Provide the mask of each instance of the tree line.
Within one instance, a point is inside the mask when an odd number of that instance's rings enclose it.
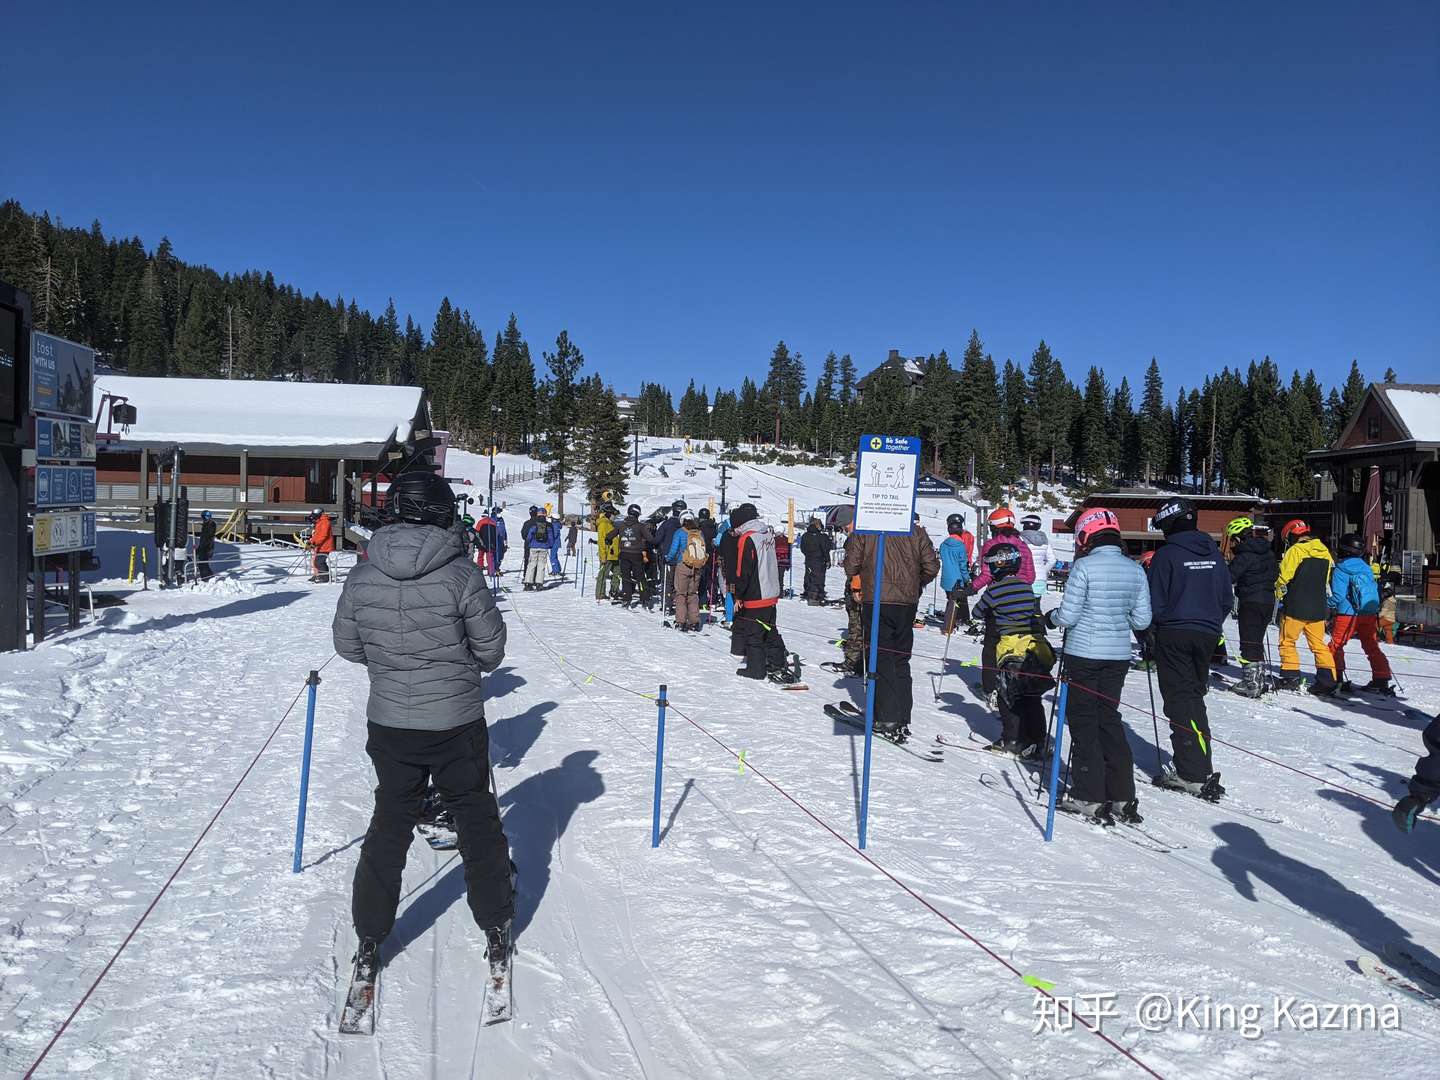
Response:
[[[1312,491],[1302,454],[1332,441],[1360,403],[1366,383],[1355,360],[1343,385],[1325,389],[1312,371],[1285,376],[1269,357],[1231,368],[1168,395],[1153,357],[1140,387],[1110,382],[1097,364],[1075,381],[1042,339],[1026,363],[996,362],[973,331],[957,366],[944,349],[916,360],[917,372],[885,364],[862,380],[850,354],[827,353],[812,384],[803,358],[781,341],[774,347],[763,383],[746,377],[736,390],[689,383],[678,398],[662,384],[643,383],[633,404],[636,421],[648,432],[724,443],[769,443],[834,457],[849,452],[862,431],[921,436],[927,468],[977,487],[991,497],[1024,478],[1106,487],[1137,482],[1250,492],[1276,498],[1303,497]],[[584,355],[564,331],[538,371],[514,314],[489,338],[466,310],[443,299],[428,332],[407,316],[402,327],[392,302],[377,316],[342,297],[308,296],[265,271],[225,274],[180,260],[167,239],[149,252],[138,238],[108,238],[97,221],[87,229],[70,227],[8,201],[0,203],[0,277],[33,294],[36,327],[95,347],[112,367],[137,375],[277,379],[418,385],[426,389],[436,421],[460,447],[532,451],[546,462],[552,484],[579,478],[591,494],[625,495],[625,430],[614,391],[598,374],[582,375]]]

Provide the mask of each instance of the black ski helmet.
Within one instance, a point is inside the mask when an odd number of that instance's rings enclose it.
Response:
[[[711,517],[711,513],[708,507],[702,507],[698,512],[699,520],[709,520]]]
[[[615,506],[611,502],[607,500],[599,507],[599,512],[608,515],[613,515],[617,512]]]
[[[731,512],[731,526],[736,528],[760,517],[758,510],[753,503],[746,502],[739,505]]]
[[[946,524],[947,530],[952,533],[963,532],[965,525],[965,514],[956,512],[951,514],[947,517]]]
[[[1020,553],[1017,547],[1010,544],[1001,544],[996,546],[984,557],[984,561],[990,570],[993,577],[1000,578],[1018,571],[1021,561]]]
[[[1340,554],[1347,556],[1361,557],[1364,553],[1365,547],[1363,538],[1357,533],[1351,532],[1341,536],[1338,543],[1337,549]]]
[[[687,503],[682,499],[676,499],[671,505],[672,512],[679,514],[687,509]]]
[[[539,512],[541,508],[535,505],[531,505],[528,509],[529,515],[533,517]]]
[[[1155,527],[1168,536],[1172,533],[1195,528],[1197,521],[1196,509],[1188,499],[1176,497],[1167,500],[1155,511],[1152,521]]]
[[[434,526],[448,529],[455,521],[455,496],[448,483],[436,473],[424,471],[412,471],[401,475],[393,480],[387,494],[386,513],[391,521]]]
[[[630,504],[627,508],[627,517],[639,519],[641,512],[641,507],[637,504]]]
[[[1022,529],[1029,530],[1040,530],[1042,523],[1040,516],[1036,514],[1028,514],[1021,518]]]

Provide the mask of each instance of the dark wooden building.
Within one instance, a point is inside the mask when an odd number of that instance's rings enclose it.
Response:
[[[1198,527],[1218,539],[1223,538],[1226,523],[1238,516],[1249,516],[1258,523],[1268,525],[1276,536],[1284,522],[1297,518],[1306,520],[1321,538],[1328,541],[1329,531],[1325,504],[1312,501],[1269,501],[1245,494],[1187,495],[1185,497],[1196,507]],[[1129,489],[1115,492],[1097,493],[1089,496],[1053,531],[1071,534],[1079,517],[1085,510],[1096,507],[1106,507],[1116,514],[1128,549],[1133,555],[1154,548],[1163,540],[1163,535],[1151,527],[1151,519],[1160,506],[1176,494],[1145,489]]]
[[[1372,468],[1378,469],[1383,520],[1383,553],[1388,563],[1406,574],[1406,586],[1424,597],[1440,601],[1440,550],[1436,550],[1440,527],[1440,384],[1371,384],[1357,411],[1331,448],[1310,453],[1306,461],[1333,484],[1334,492],[1328,507],[1332,533],[1362,531],[1365,495]]]
[[[149,378],[104,374],[97,376],[97,393],[126,399],[137,411],[137,422],[107,442],[103,423],[97,444],[97,508],[102,518],[117,522],[145,520],[158,493],[154,488],[157,459],[177,446],[183,449],[181,480],[187,488],[192,516],[209,509],[221,522],[233,516],[242,535],[293,534],[317,506],[334,515],[339,537],[358,503],[357,489],[404,441],[430,434],[430,414],[424,392],[418,387],[199,379]]]

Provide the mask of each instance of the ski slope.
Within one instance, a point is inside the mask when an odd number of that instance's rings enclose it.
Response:
[[[945,641],[934,628],[916,631],[914,732],[920,745],[942,734],[962,747],[923,763],[882,742],[874,747],[868,862],[854,850],[863,738],[821,715],[823,702],[859,698],[860,686],[820,671],[845,627],[843,610],[783,602],[777,617],[788,644],[806,659],[807,693],[737,680],[725,630],[679,636],[654,615],[599,605],[570,579],[543,593],[520,592],[513,552],[500,601],[510,630],[506,664],[488,680],[492,760],[519,879],[514,1023],[479,1027],[483,939],[468,917],[458,856],[414,844],[381,985],[377,1035],[367,1040],[334,1033],[352,949],[348,892],[374,784],[364,750],[365,672],[331,657],[329,629],[338,589],[292,575],[294,555],[242,547],[234,571],[196,590],[132,592],[91,626],[0,662],[0,1074],[21,1076],[95,981],[272,733],[273,741],[35,1075],[178,1080],[196,1077],[917,1077],[1275,1077],[1415,1075],[1440,1040],[1440,1012],[1399,995],[1347,963],[1392,941],[1440,953],[1440,827],[1428,820],[1407,838],[1388,819],[1420,749],[1420,719],[1377,704],[1210,695],[1216,761],[1233,801],[1215,806],[1141,786],[1141,807],[1163,853],[1062,817],[1048,846],[1028,770],[979,750],[999,729],[976,692],[978,641],[956,634],[939,686]],[[1213,1005],[1261,1006],[1260,1035],[1137,1020],[1135,1008],[1149,995],[1197,995]],[[1303,1031],[1272,1021],[1275,994],[1303,1003],[1397,1006],[1402,1030]],[[732,502],[757,489],[772,521],[792,495],[803,508],[845,488],[835,473],[762,467],[732,486]],[[1103,1031],[1036,1032],[1036,993],[1020,976],[1046,981],[1056,995],[1115,994]],[[290,872],[304,715],[303,681],[321,670],[303,874]],[[1440,656],[1400,647],[1390,651],[1411,704],[1432,713],[1440,702]],[[1137,767],[1155,768],[1147,682],[1135,671],[1124,690]],[[650,839],[657,686],[669,693],[660,847]],[[642,477],[632,499],[704,503],[705,481],[672,473],[673,487]],[[512,538],[540,487],[507,491]]]

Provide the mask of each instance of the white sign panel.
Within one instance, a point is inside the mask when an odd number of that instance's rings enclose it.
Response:
[[[909,534],[912,524],[921,440],[915,436],[861,435],[857,457],[855,531],[859,533]]]

